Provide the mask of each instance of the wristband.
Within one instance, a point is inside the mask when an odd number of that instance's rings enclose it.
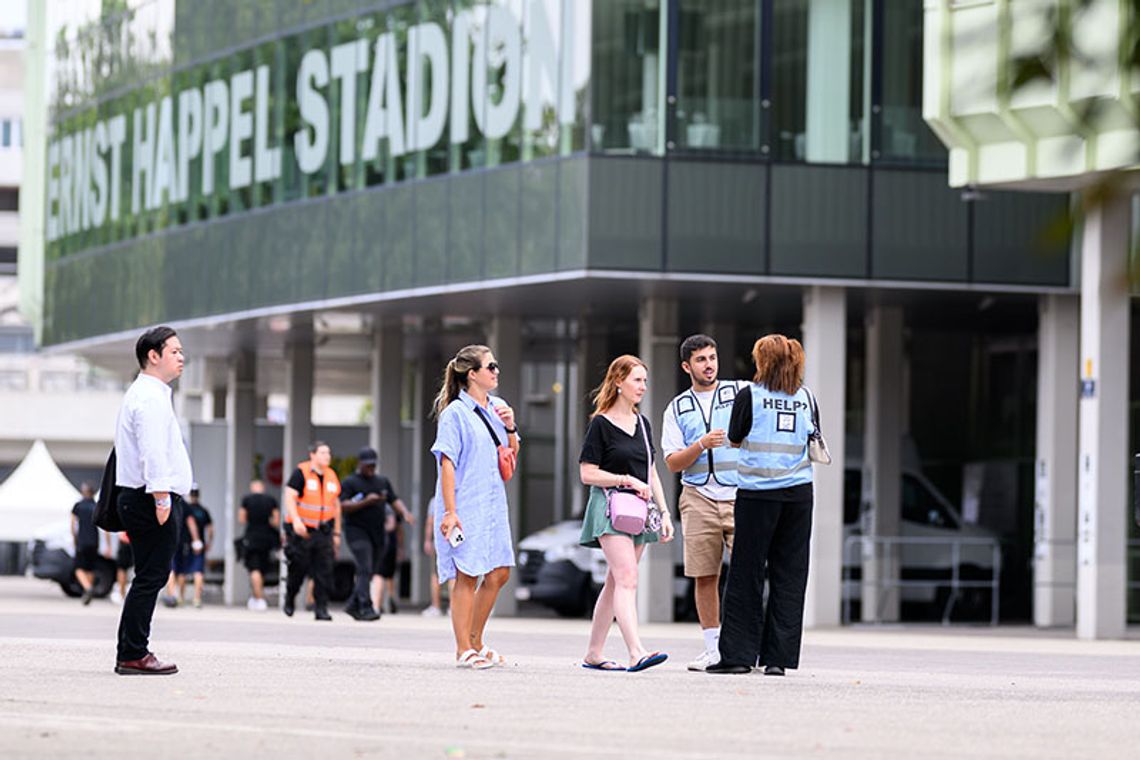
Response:
[[[706,448],[703,442],[703,437],[699,438],[697,442],[702,452],[706,450]]]
[[[517,434],[518,429],[517,426],[513,428],[504,428],[507,433],[510,434]]]

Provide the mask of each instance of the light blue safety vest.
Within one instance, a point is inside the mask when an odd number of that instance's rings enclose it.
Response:
[[[813,474],[807,448],[808,436],[814,431],[808,393],[802,386],[794,395],[771,391],[762,385],[756,384],[751,386],[752,402],[752,428],[741,445],[738,463],[738,488],[749,490],[771,490],[811,483]]]
[[[690,389],[678,395],[673,401],[674,414],[686,445],[690,445],[714,428],[728,430],[732,407],[740,387],[747,384],[736,381],[721,381],[714,392],[709,419],[705,418],[703,410],[694,392]],[[707,485],[711,479],[722,486],[737,487],[737,471],[738,449],[726,446],[707,450],[682,472],[682,483],[694,487]]]

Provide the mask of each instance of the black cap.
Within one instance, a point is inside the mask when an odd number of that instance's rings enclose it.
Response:
[[[376,451],[369,447],[363,447],[358,453],[358,462],[362,465],[375,465],[378,461],[378,456]]]

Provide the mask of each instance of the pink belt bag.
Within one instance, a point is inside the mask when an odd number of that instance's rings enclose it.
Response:
[[[639,535],[644,532],[648,513],[648,502],[634,493],[614,489],[606,490],[607,508],[607,515],[615,530],[632,535]]]

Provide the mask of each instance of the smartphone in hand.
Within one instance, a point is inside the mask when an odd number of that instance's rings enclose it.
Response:
[[[458,547],[466,539],[460,528],[456,525],[450,532],[447,537],[448,543],[454,548]]]

